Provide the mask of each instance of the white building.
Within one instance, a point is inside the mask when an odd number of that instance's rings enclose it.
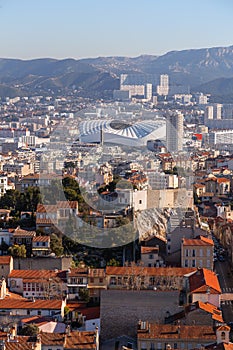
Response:
[[[142,210],[146,210],[147,208],[147,190],[143,190],[139,191],[130,189],[117,189],[117,193],[118,195],[117,200],[117,204],[126,207],[134,208],[135,211]]]
[[[8,191],[8,179],[6,174],[0,174],[0,197],[2,197],[6,192],[7,189]]]
[[[149,102],[152,98],[152,84],[149,84],[149,83],[145,85],[145,91],[144,95],[145,99],[147,99]]]
[[[233,129],[229,130],[223,130],[211,131],[209,134],[209,141],[210,145],[215,146],[213,145],[220,144],[233,144]]]
[[[181,151],[183,148],[183,114],[174,114],[170,115],[167,115],[166,120],[167,121],[166,126],[166,138],[167,150],[170,152],[174,152]]]
[[[160,83],[157,87],[157,91],[158,95],[167,96],[169,92],[169,76],[166,74],[162,74],[164,75],[160,75]]]

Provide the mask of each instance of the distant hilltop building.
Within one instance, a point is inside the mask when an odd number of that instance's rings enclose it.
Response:
[[[211,129],[233,129],[233,104],[224,104],[214,103],[216,104],[211,104],[206,106],[204,120],[205,127],[206,126]]]
[[[143,74],[121,74],[120,79],[120,90],[115,90],[114,93],[114,99],[123,100],[123,101],[128,99],[132,97],[138,97],[146,99],[146,100],[151,101],[152,97],[153,85],[157,84],[158,79],[156,76]],[[125,93],[128,92],[128,95]]]
[[[164,75],[160,75],[160,83],[157,87],[157,94],[163,96],[167,96],[169,92],[169,76],[166,74],[162,74]]]
[[[170,114],[166,116],[166,138],[167,150],[171,152],[173,152],[182,151],[183,147],[183,118],[184,120],[183,114],[179,113],[179,114]]]

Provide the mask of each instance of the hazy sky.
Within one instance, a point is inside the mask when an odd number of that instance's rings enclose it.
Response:
[[[142,54],[162,54],[168,51],[195,48],[233,45],[233,0],[227,0],[103,0],[0,0],[0,57],[24,58],[51,57],[60,58],[71,57],[76,58],[118,55],[135,56]]]

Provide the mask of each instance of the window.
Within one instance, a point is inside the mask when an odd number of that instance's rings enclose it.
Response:
[[[38,314],[40,317],[41,313],[41,310],[38,310],[37,312],[37,316]]]
[[[139,200],[139,204],[142,204],[142,200]]]
[[[177,343],[174,343],[174,349],[177,349]]]
[[[207,249],[207,256],[210,256],[210,249]]]
[[[103,278],[99,278],[99,282],[102,283],[103,283]]]
[[[142,342],[141,345],[141,350],[147,350],[147,346],[146,342]]]
[[[192,260],[192,267],[195,267],[196,265],[196,261],[194,260]]]
[[[188,267],[188,260],[185,260],[185,267]]]
[[[186,257],[190,256],[189,255],[189,250],[187,248],[185,252]]]
[[[226,337],[225,332],[221,332],[221,340],[225,340]]]
[[[149,259],[153,259],[153,254],[150,254],[149,257]]]
[[[150,277],[149,280],[149,285],[155,285],[155,277]]]
[[[192,256],[195,257],[195,253],[196,253],[194,248],[192,251]]]
[[[200,248],[199,253],[200,253],[200,257],[204,256],[203,255],[203,250],[204,249]]]
[[[116,285],[116,278],[115,277],[111,277],[110,282],[111,285]]]

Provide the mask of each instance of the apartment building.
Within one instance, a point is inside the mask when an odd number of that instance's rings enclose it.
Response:
[[[206,268],[212,270],[213,270],[214,247],[214,243],[212,239],[204,237],[205,236],[201,236],[193,239],[186,239],[185,237],[182,241],[181,248],[181,266],[184,267],[195,267]]]

